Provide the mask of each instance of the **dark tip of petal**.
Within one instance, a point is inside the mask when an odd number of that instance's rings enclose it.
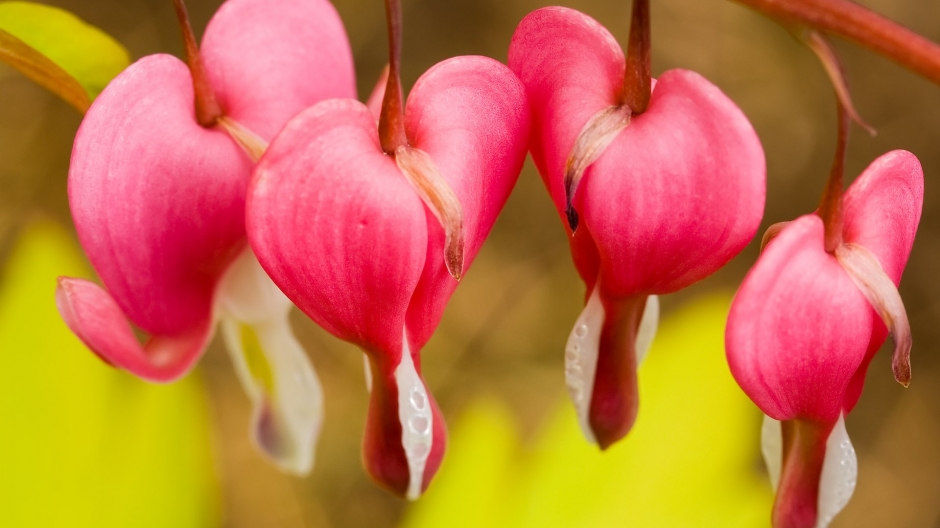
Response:
[[[896,345],[892,360],[892,368],[896,381],[906,388],[909,387],[911,379],[911,372],[910,355],[911,343],[909,340],[906,344]]]
[[[459,228],[457,239],[452,242],[445,242],[445,264],[450,274],[458,281],[462,278],[463,256],[464,245],[463,236],[463,230]]]
[[[418,149],[407,146],[401,146],[394,151],[396,164],[428,208],[437,219],[445,233],[444,261],[449,273],[457,280],[461,278],[463,271],[464,239],[463,209],[458,197],[428,154]]]
[[[577,229],[579,225],[579,216],[577,212],[571,204],[569,204],[566,209],[566,215],[569,226],[573,234]]]
[[[578,216],[573,207],[573,201],[581,180],[589,167],[600,157],[621,131],[629,125],[631,117],[631,109],[625,105],[608,107],[600,111],[590,118],[578,136],[566,163],[564,180],[566,196],[566,210],[569,226],[574,231],[578,225]]]

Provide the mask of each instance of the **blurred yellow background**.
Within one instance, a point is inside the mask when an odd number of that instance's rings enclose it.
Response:
[[[248,440],[249,404],[219,343],[214,343],[194,375],[174,386],[153,388],[105,367],[70,336],[54,312],[55,275],[88,273],[88,265],[75,245],[65,190],[71,142],[81,118],[74,110],[9,68],[0,69],[0,526],[78,526],[77,517],[100,515],[95,526],[386,527],[470,526],[470,518],[485,526],[629,526],[644,527],[767,526],[770,501],[758,450],[759,414],[728,378],[719,339],[728,292],[733,292],[758,253],[755,243],[717,275],[663,301],[666,322],[640,375],[644,400],[636,432],[610,453],[598,455],[576,437],[576,422],[564,398],[563,345],[581,306],[583,289],[572,267],[563,230],[530,162],[491,236],[451,302],[438,331],[422,355],[425,376],[453,430],[449,456],[425,500],[411,506],[374,487],[361,468],[359,446],[367,401],[360,352],[325,333],[296,311],[291,319],[324,381],[327,417],[313,474],[304,480],[281,474],[255,453]],[[919,156],[927,178],[923,220],[901,288],[914,331],[914,378],[908,391],[894,383],[886,353],[875,359],[862,401],[846,422],[860,456],[857,493],[833,527],[940,527],[940,317],[940,148],[940,88],[852,44],[836,41],[846,63],[857,109],[879,132],[873,139],[856,127],[850,146],[846,177],[849,182],[876,156],[899,147]],[[763,227],[814,210],[831,160],[835,131],[833,93],[815,57],[772,21],[727,0],[653,0],[653,75],[674,67],[696,69],[724,90],[747,114],[762,139],[768,160],[768,200]],[[550,3],[527,0],[404,0],[403,80],[407,88],[431,65],[455,54],[481,54],[504,60],[514,26],[527,12]],[[183,53],[170,0],[57,0],[46,2],[67,9],[116,37],[135,59],[155,52]],[[352,41],[361,98],[368,94],[388,56],[381,0],[334,0]],[[861,2],[940,42],[940,4],[918,0],[866,0]],[[622,0],[571,0],[565,3],[596,18],[625,43],[631,4]],[[188,0],[193,26],[199,35],[221,0]],[[14,502],[46,492],[39,503]]]

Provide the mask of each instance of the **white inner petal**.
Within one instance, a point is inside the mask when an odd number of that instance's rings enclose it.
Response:
[[[363,356],[364,366],[364,374],[367,390],[371,393],[373,385],[373,379],[370,361],[369,357],[364,352]]]
[[[836,516],[847,504],[854,492],[857,480],[858,466],[856,454],[845,427],[844,419],[841,415],[827,441],[825,460],[820,481],[820,491],[818,503],[818,514],[817,528],[826,528]]]
[[[216,299],[217,315],[221,322],[222,334],[240,382],[253,403],[253,437],[259,448],[284,470],[304,476],[312,469],[315,447],[323,422],[323,392],[318,378],[303,349],[291,331],[288,319],[291,303],[269,279],[250,250],[246,250],[232,265],[220,282]]]
[[[605,316],[605,311],[600,297],[599,290],[595,287],[588,301],[575,323],[567,341],[565,349],[565,375],[568,391],[576,409],[580,426],[584,435],[589,442],[597,443],[589,422],[589,413],[598,359],[600,338]],[[659,304],[658,297],[654,295],[648,298],[637,334],[636,349],[638,367],[645,357],[656,333],[659,317]]]
[[[826,452],[820,482],[820,489],[817,506],[818,514],[816,528],[827,528],[834,518],[846,505],[853,494],[856,485],[858,468],[856,454],[845,428],[844,417],[841,416],[827,439]],[[763,454],[773,488],[776,490],[779,482],[782,462],[782,436],[780,422],[765,415],[761,433]]]
[[[286,317],[292,305],[290,301],[270,279],[258,262],[251,249],[247,248],[228,268],[219,283],[216,296],[216,308],[222,315],[231,317],[241,322],[250,324],[261,323],[280,317]]]
[[[641,365],[649,350],[655,336],[658,326],[660,311],[660,306],[658,296],[654,295],[650,295],[647,300],[642,317],[637,336],[636,344],[637,366]]]
[[[779,484],[782,461],[782,432],[780,422],[766,415],[764,415],[761,431],[761,449],[772,487],[775,493]]]
[[[421,495],[425,466],[432,447],[433,437],[433,421],[430,400],[425,387],[417,373],[412,359],[407,334],[403,333],[402,359],[395,371],[395,377],[398,389],[399,417],[402,429],[402,444],[409,467],[409,483],[406,497],[412,501]]]

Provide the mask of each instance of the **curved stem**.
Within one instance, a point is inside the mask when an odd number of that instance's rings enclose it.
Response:
[[[623,89],[623,103],[629,107],[634,115],[643,113],[648,106],[651,93],[651,49],[649,0],[634,0],[625,69]]]
[[[933,42],[877,13],[848,0],[734,0],[782,21],[806,25],[819,30],[839,35],[888,58],[940,85],[940,45]]]
[[[184,43],[187,61],[193,80],[195,100],[195,112],[198,123],[205,127],[214,126],[221,115],[222,111],[206,74],[197,43],[191,26],[186,8],[182,0],[173,0]]]
[[[379,121],[379,135],[384,153],[393,154],[398,147],[408,145],[404,127],[403,101],[400,72],[402,17],[400,0],[385,0],[389,46],[389,73]]]
[[[832,253],[843,243],[843,177],[850,122],[850,116],[841,102],[837,105],[838,125],[836,151],[828,181],[822,197],[818,212],[824,223],[825,231],[825,248],[827,252]]]

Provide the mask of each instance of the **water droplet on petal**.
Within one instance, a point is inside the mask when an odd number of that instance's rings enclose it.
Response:
[[[421,392],[419,388],[416,387],[412,389],[410,397],[410,403],[415,409],[420,411],[425,409],[427,402],[425,395]]]
[[[409,427],[416,433],[424,435],[429,433],[430,426],[430,422],[426,417],[420,416],[413,416],[409,421]]]
[[[586,337],[588,334],[588,330],[589,332],[588,326],[585,324],[581,324],[576,328],[575,332],[575,336],[582,339]]]
[[[427,443],[420,442],[412,445],[410,451],[411,457],[416,460],[422,460],[426,458],[429,454],[429,447]]]

